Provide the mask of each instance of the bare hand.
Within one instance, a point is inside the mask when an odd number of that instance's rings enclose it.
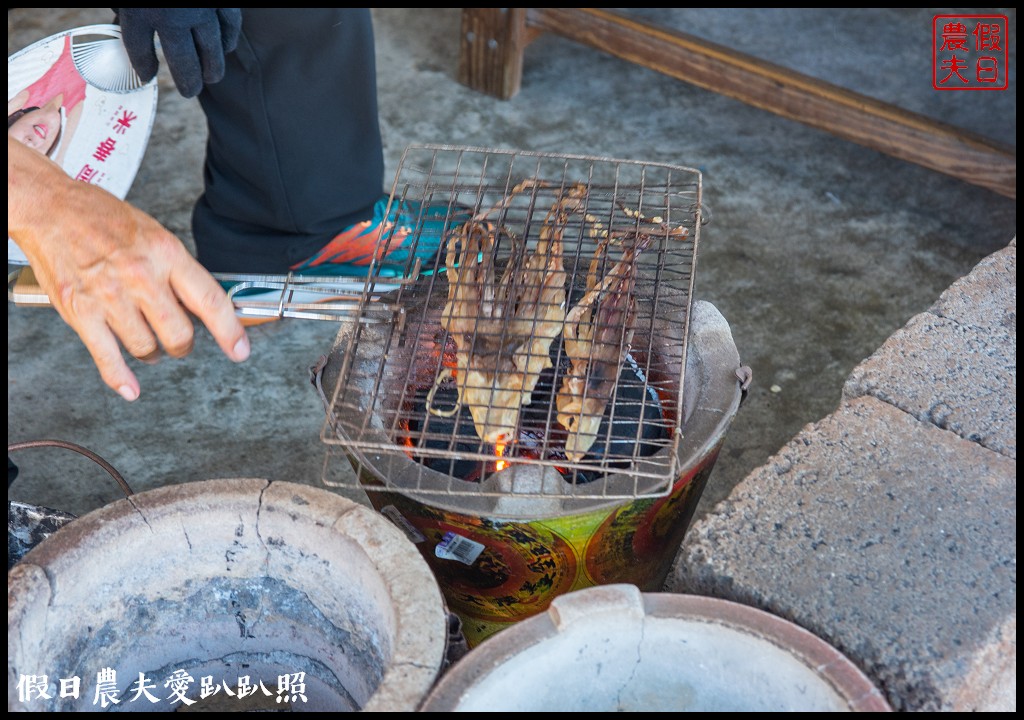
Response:
[[[120,345],[131,355],[146,362],[156,362],[161,349],[177,359],[191,353],[195,337],[189,311],[207,327],[224,353],[236,363],[248,358],[250,349],[246,334],[224,289],[192,256],[182,242],[151,217],[100,188],[73,179],[49,159],[9,138],[8,215],[9,234],[25,253],[40,284],[63,319],[76,331],[91,355],[105,383],[131,402],[141,394],[138,380],[125,361]]]

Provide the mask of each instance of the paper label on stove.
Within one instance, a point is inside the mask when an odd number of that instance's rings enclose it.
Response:
[[[447,532],[440,543],[435,548],[435,555],[442,559],[456,560],[467,565],[472,565],[484,549],[484,545],[451,532]]]
[[[426,540],[426,537],[402,515],[396,507],[392,505],[388,505],[381,509],[381,513],[391,520],[393,524],[400,528],[413,543],[420,543]]]

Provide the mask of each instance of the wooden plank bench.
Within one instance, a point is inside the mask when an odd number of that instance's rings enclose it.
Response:
[[[520,91],[524,53],[529,43],[545,32],[558,35],[706,89],[724,95],[859,144],[1015,199],[1016,185],[1016,148],[877,100],[681,32],[661,28],[600,8],[463,8],[458,81],[474,90],[506,100]]]

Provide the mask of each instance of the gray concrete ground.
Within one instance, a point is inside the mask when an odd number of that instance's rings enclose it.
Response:
[[[381,112],[388,168],[393,173],[403,150],[411,143],[435,143],[593,155],[685,165],[702,169],[712,219],[702,237],[694,295],[713,303],[729,321],[742,361],[753,369],[753,386],[737,416],[698,509],[700,533],[735,521],[721,504],[736,489],[765,523],[774,523],[759,476],[782,448],[838,409],[852,371],[984,259],[1006,248],[1016,233],[1015,201],[557,38],[541,36],[527,51],[521,93],[507,102],[473,92],[455,82],[460,9],[375,9]],[[82,345],[51,310],[9,306],[9,442],[55,437],[87,446],[113,464],[136,490],[215,477],[255,477],[318,484],[323,471],[322,408],[308,381],[307,367],[329,348],[336,331],[329,323],[289,320],[252,329],[252,359],[237,367],[224,358],[203,331],[190,358],[137,367],[144,391],[139,401],[129,405],[103,386]],[[1004,92],[938,92],[931,87],[931,9],[842,10],[779,10],[637,9],[630,12],[1015,146],[1015,9],[996,9],[1010,18],[1010,89]],[[201,185],[204,124],[197,102],[178,97],[164,68],[154,135],[129,198],[189,242],[189,213]],[[81,514],[120,496],[117,486],[90,462],[64,450],[28,450],[16,455],[22,472],[9,497]],[[107,9],[10,9],[9,54],[52,32],[111,19]],[[841,412],[871,416],[866,442],[898,429],[907,416],[851,399]],[[771,587],[771,559],[733,558],[762,588]],[[907,481],[943,462],[905,450]],[[951,457],[964,464],[988,445],[968,436]],[[956,345],[931,348],[930,361],[957,364]],[[894,523],[919,524],[914,503]],[[1011,403],[990,407],[1015,416],[1015,363]],[[851,463],[863,457],[860,439],[847,449]],[[991,418],[979,418],[983,436]],[[910,380],[897,376],[896,391]]]

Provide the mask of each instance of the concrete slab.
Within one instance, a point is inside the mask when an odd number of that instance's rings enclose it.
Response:
[[[853,399],[822,421],[808,426],[759,469],[746,478],[712,514],[691,528],[666,587],[671,590],[711,595],[756,606],[797,623],[837,647],[873,679],[896,710],[983,710],[1015,706],[1016,636],[1016,494],[1015,461],[871,397]]]
[[[1007,247],[983,259],[969,274],[958,280],[945,290],[929,311],[937,316],[950,319],[960,324],[973,326],[989,333],[1005,333],[1015,335],[1016,319],[1016,237]]]
[[[1015,460],[1016,454],[1016,340],[1016,246],[1012,246],[982,261],[975,270],[948,288],[929,312],[923,313],[892,335],[880,349],[854,370],[844,387],[844,399],[870,395],[905,411],[924,422],[929,422]]]

